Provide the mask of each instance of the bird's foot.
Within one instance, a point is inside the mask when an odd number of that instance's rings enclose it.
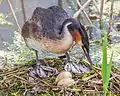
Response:
[[[86,66],[78,64],[76,64],[76,63],[71,61],[67,61],[65,66],[64,67],[65,70],[70,72],[77,73],[82,73],[90,71],[89,70]]]
[[[30,77],[34,77],[32,78],[37,77],[46,77],[47,76],[47,72],[50,72],[54,74],[54,75],[58,74],[57,70],[53,68],[52,68],[49,66],[45,66],[40,63],[42,62],[36,62],[38,63],[29,69],[29,73]]]
[[[77,73],[81,73],[81,71],[79,67],[80,67],[79,64],[75,64],[74,62],[70,61],[68,61],[64,67],[65,70],[70,72]]]

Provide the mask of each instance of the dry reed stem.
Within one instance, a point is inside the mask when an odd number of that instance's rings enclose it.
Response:
[[[114,0],[112,0],[111,3],[110,16],[109,22],[109,26],[107,35],[109,35],[111,31],[112,23],[113,12]]]
[[[23,16],[24,24],[26,21],[26,16],[24,4],[24,0],[21,0],[21,5]]]
[[[20,32],[21,30],[20,25],[19,24],[14,10],[10,1],[11,0],[8,0],[8,3],[12,13],[17,25],[19,29]]]
[[[82,11],[83,13],[86,17],[90,24],[91,25],[93,25],[89,17],[85,11],[84,12],[84,8]],[[80,4],[79,0],[76,1],[80,9],[81,9],[82,5]]]
[[[76,18],[77,20],[77,18],[81,12],[92,0],[88,0],[77,12],[73,15],[73,18]]]

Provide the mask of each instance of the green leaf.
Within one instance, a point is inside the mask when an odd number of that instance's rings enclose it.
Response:
[[[113,51],[110,58],[109,64],[106,65],[108,65],[107,68],[108,66],[107,71],[107,77],[106,78],[108,83],[109,83],[110,75],[111,71],[112,63]],[[108,87],[108,84],[107,85]]]
[[[105,30],[103,30],[103,41],[102,50],[103,54],[102,61],[102,74],[103,84],[105,95],[106,96],[107,91],[109,82],[110,75],[112,63],[113,51],[110,58],[109,64],[107,64],[107,35]]]
[[[107,68],[107,47],[106,49],[107,45],[107,36],[105,30],[103,30],[103,37],[104,35],[103,39],[103,43],[102,50],[103,54],[102,61],[102,76],[103,82],[106,82],[106,78]]]

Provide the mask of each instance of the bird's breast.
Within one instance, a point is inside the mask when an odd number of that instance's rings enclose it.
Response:
[[[73,39],[71,35],[69,34],[63,37],[64,38],[54,40],[46,38],[47,37],[42,37],[41,39],[37,39],[30,37],[32,38],[26,38],[26,42],[27,46],[38,51],[40,51],[40,50],[54,53],[61,54],[66,52],[70,49],[73,44]]]

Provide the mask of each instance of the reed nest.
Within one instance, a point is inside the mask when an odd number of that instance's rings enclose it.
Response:
[[[103,93],[103,85],[101,75],[101,69],[98,67],[94,67],[96,71],[90,70],[89,72],[85,73],[74,74],[72,73],[74,81],[75,79],[75,83],[73,86],[66,88],[61,87],[56,85],[55,81],[56,77],[56,76],[49,72],[47,73],[47,77],[43,78],[39,78],[36,76],[31,82],[29,79],[29,68],[35,64],[35,63],[34,59],[33,61],[29,61],[24,64],[15,65],[14,67],[10,68],[6,67],[1,71],[0,76],[0,92],[6,92],[11,95],[16,96],[36,96],[36,94],[48,94],[46,95],[39,95],[42,96],[62,96],[60,95],[64,94],[64,96],[83,96],[86,94],[88,95],[86,96],[91,96],[91,94],[99,94]],[[120,94],[120,69],[113,67],[112,68],[112,69],[109,86],[109,91],[113,93],[114,94]],[[40,61],[51,66],[55,68],[60,72],[63,70],[64,62],[63,60],[59,59],[45,59]],[[13,94],[17,94],[18,95],[13,95]],[[77,94],[79,95],[74,95]]]

